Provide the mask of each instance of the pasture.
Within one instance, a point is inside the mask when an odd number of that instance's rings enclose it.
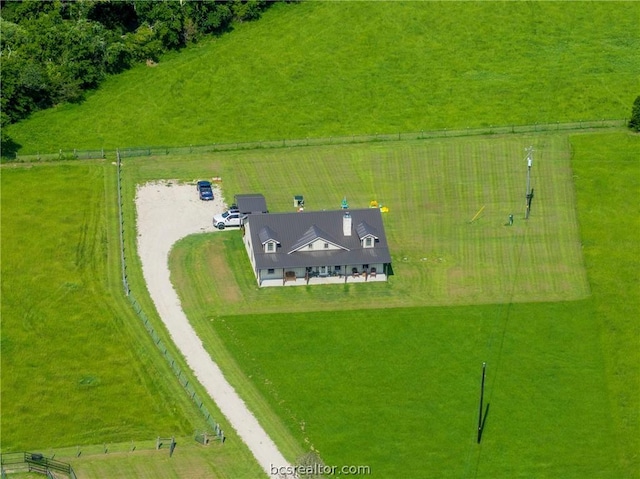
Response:
[[[635,477],[640,469],[638,286],[638,137],[617,131],[609,134],[543,134],[246,151],[126,160],[124,177],[126,249],[135,252],[134,185],[150,180],[222,176],[228,201],[237,192],[262,191],[273,211],[290,211],[292,194],[304,194],[311,209],[336,208],[344,195],[353,206],[366,206],[373,198],[391,208],[385,219],[396,273],[386,285],[258,290],[236,232],[189,237],[176,246],[170,262],[187,313],[212,354],[288,458],[314,446],[328,465],[370,465],[374,477]],[[640,4],[625,2],[303,2],[276,5],[259,21],[237,25],[234,32],[162,58],[156,68],[141,66],[111,79],[79,104],[58,106],[5,129],[25,154],[87,148],[204,144],[571,121],[626,117],[638,90]],[[261,471],[226,423],[229,438],[223,451],[185,444],[203,422],[121,293],[114,174],[109,161],[2,166],[2,451],[41,449],[67,459],[88,479],[137,473],[139,477],[260,477]],[[129,455],[127,446],[159,435],[180,436],[175,462],[144,447]],[[475,443],[481,361],[488,361],[487,419],[481,446]],[[128,279],[155,326],[160,323],[145,289],[136,254],[130,254]],[[524,223],[525,146],[535,146],[533,217]],[[73,460],[76,445],[96,450]],[[115,446],[112,454],[99,453],[104,442]],[[503,226],[512,212],[515,226]]]
[[[2,168],[2,362],[3,450],[131,440],[163,430],[186,432],[193,427],[195,417],[172,417],[171,409],[185,407],[182,398],[170,399],[170,390],[160,378],[162,370],[155,366],[143,344],[145,337],[137,338],[136,319],[120,296],[113,280],[118,277],[117,246],[117,231],[109,218],[115,211],[111,196],[115,177],[107,177],[113,166],[106,164],[66,164],[25,168]]]
[[[2,167],[2,305],[1,356],[2,452],[29,450],[60,455],[59,447],[80,447],[86,450],[94,445],[125,443],[123,447],[160,436],[188,436],[206,428],[205,422],[161,356],[122,292],[115,192],[115,167],[109,162],[72,163],[10,166]],[[207,407],[229,433],[222,459],[212,470],[208,462],[199,474],[214,471],[222,475],[259,475],[259,468],[212,403],[208,400]],[[184,477],[177,465],[157,465],[149,458],[149,477],[162,477],[152,473],[160,471],[167,477]],[[87,473],[80,477],[118,477],[102,470],[94,475]],[[134,285],[141,273],[132,272],[130,279]],[[131,462],[145,462],[134,453]]]
[[[5,129],[25,154],[90,149],[156,145],[178,146],[215,143],[466,128],[493,125],[510,125],[627,118],[638,89],[640,3],[630,2],[303,2],[275,5],[258,21],[237,25],[233,33],[192,46],[179,54],[166,55],[154,69],[142,65],[107,81],[80,104],[62,105]]]
[[[381,191],[406,194],[403,216],[416,216],[423,230],[395,228],[392,216],[399,206],[377,198],[392,208],[385,221],[394,248],[406,248],[394,260],[395,275],[388,285],[359,285],[257,290],[237,233],[191,237],[178,244],[172,255],[173,276],[189,316],[212,353],[261,418],[275,424],[276,435],[318,449],[327,465],[370,465],[375,477],[390,477],[400,471],[411,477],[621,477],[637,471],[638,387],[637,318],[639,304],[637,290],[638,223],[630,192],[638,190],[638,137],[623,134],[519,138],[520,143],[537,142],[535,213],[517,235],[521,238],[495,237],[487,223],[496,222],[496,229],[509,232],[517,227],[503,226],[504,213],[484,216],[478,225],[468,225],[473,210],[461,224],[451,210],[438,210],[439,201],[461,205],[464,188],[489,198],[503,190],[520,192],[519,181],[510,182],[506,162],[495,161],[496,151],[506,151],[512,139],[452,140],[449,147],[475,160],[464,168],[458,164],[431,179],[426,189],[407,151],[420,150],[420,166],[428,162],[430,148],[447,152],[447,145],[437,141],[388,147],[399,156],[390,161],[377,160],[388,145],[360,145],[347,162],[338,152],[343,148],[294,152],[299,170],[325,161],[325,167],[300,176],[311,199],[319,207],[337,207],[337,199],[323,198],[323,192],[341,190],[333,184],[346,163],[361,173],[348,179],[352,189],[366,192],[357,201],[369,201],[372,170],[381,169],[390,174],[389,190],[379,181]],[[421,247],[450,228],[450,251],[473,252],[461,261],[421,265],[426,270],[463,268],[457,274],[480,281],[473,271],[492,270],[485,258],[475,267],[473,258],[486,248],[495,253],[516,246],[518,268],[509,266],[496,296],[485,302],[472,284],[455,296],[438,292],[452,281],[448,273],[410,287],[417,277],[404,257],[421,257]],[[289,208],[289,177],[263,164],[261,177],[233,154],[233,174],[247,180],[247,190],[265,192],[272,211]],[[475,443],[480,364],[488,362],[487,421],[481,445]],[[154,165],[140,161],[137,167],[144,177],[153,169],[177,172],[177,162],[160,160]],[[571,192],[559,213],[543,197],[555,191]],[[564,251],[553,262],[525,252],[530,243],[538,243],[537,251]],[[549,282],[562,273],[572,286],[556,297]],[[422,214],[424,192],[441,191],[429,204],[442,214]],[[576,247],[586,252],[588,284],[581,258],[574,264],[567,253]],[[530,274],[528,290],[519,294],[519,274]],[[215,159],[216,171],[226,171],[227,159],[218,153]],[[496,162],[487,177],[478,166],[489,158]],[[580,239],[575,213],[577,204],[586,241]],[[251,165],[259,164],[261,152],[251,152]],[[190,170],[192,162],[182,159],[180,165]],[[578,201],[573,196],[573,179],[578,187]],[[449,197],[447,185],[459,185]],[[392,167],[412,174],[392,174]],[[279,154],[285,165],[289,150]],[[515,158],[523,155],[512,145]],[[602,257],[611,248],[616,255]]]

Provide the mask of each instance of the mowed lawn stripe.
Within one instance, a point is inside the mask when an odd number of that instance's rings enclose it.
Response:
[[[294,211],[292,202],[295,194],[305,195],[305,210],[336,209],[345,195],[351,208],[366,208],[373,198],[390,209],[383,218],[392,256],[394,273],[386,286],[354,287],[352,293],[360,298],[351,308],[368,303],[371,292],[383,288],[390,296],[384,304],[390,306],[429,304],[470,304],[509,301],[545,301],[585,298],[589,291],[585,278],[571,189],[566,186],[571,180],[568,145],[565,136],[553,134],[535,137],[469,138],[374,144],[304,147],[214,154],[223,172],[222,186],[226,197],[231,202],[235,193],[258,192],[265,194],[271,212]],[[532,184],[536,192],[530,220],[524,220],[526,177],[525,148],[532,143],[538,150],[532,171]],[[249,306],[260,312],[260,304],[269,304],[300,293],[270,288],[254,293],[265,300]],[[321,294],[311,291],[310,296],[332,297],[340,303],[343,287],[327,286]],[[207,155],[192,161],[182,157],[190,170],[197,164],[208,164]],[[236,311],[244,302],[239,298],[237,303],[227,302],[230,311]],[[131,168],[142,168],[147,161],[131,159]],[[506,226],[509,214],[514,214],[514,226]],[[315,307],[310,303],[296,301],[297,307]],[[158,174],[162,175],[164,162],[158,159]],[[172,173],[178,163],[168,159]],[[241,253],[240,266],[247,259]]]

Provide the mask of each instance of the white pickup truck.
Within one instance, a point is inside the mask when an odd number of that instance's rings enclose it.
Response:
[[[213,226],[221,230],[227,227],[237,227],[241,226],[246,215],[242,215],[237,209],[231,209],[221,214],[215,215],[213,218]]]

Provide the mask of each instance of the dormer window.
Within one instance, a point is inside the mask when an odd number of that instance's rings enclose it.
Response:
[[[259,231],[258,236],[261,242],[262,247],[264,253],[275,253],[280,243],[277,238],[277,234],[273,230],[267,226],[263,226]]]
[[[363,247],[366,248],[372,248],[374,245],[374,241],[373,237],[369,236],[367,237],[365,237],[363,241]]]

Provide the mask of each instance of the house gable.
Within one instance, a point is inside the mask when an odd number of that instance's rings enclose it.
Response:
[[[291,254],[296,252],[315,251],[348,250],[348,248],[343,247],[334,239],[330,235],[314,224],[305,232],[291,248],[288,254]]]

